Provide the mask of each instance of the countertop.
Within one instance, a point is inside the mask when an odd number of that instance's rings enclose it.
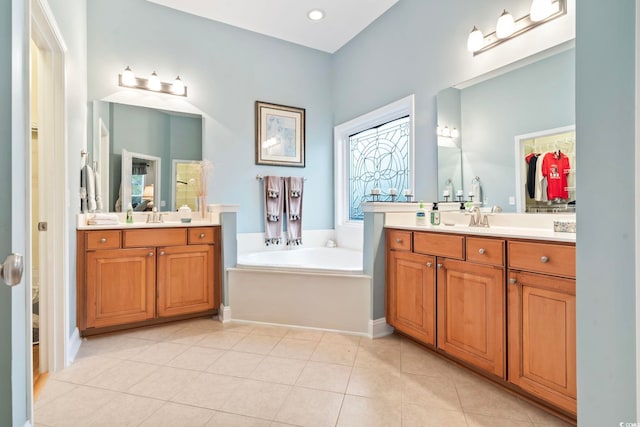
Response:
[[[204,221],[200,220],[196,221],[192,221],[191,223],[184,223],[177,221],[172,221],[161,223],[157,223],[135,222],[130,224],[126,223],[121,223],[110,225],[78,225],[76,230],[93,230],[116,229],[135,229],[166,228],[177,228],[200,227],[216,226],[221,224],[208,221]]]

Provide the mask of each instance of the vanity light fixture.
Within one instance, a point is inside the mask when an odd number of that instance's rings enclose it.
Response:
[[[481,30],[474,26],[467,40],[467,48],[474,56],[486,51],[506,41],[516,37],[536,27],[566,14],[567,12],[567,0],[533,0],[530,9],[530,13],[516,20],[505,9],[498,20],[496,27],[496,31],[483,37]]]
[[[325,12],[323,10],[319,9],[311,9],[307,14],[308,18],[313,21],[318,21],[322,20],[325,16]]]
[[[442,129],[439,125],[436,130],[437,136],[441,137],[450,138],[458,138],[459,136],[459,131],[455,128],[449,128],[448,126],[444,126]]]
[[[119,86],[157,92],[186,97],[187,95],[187,88],[179,76],[171,83],[162,82],[155,71],[150,75],[149,79],[137,77],[128,65],[125,70],[119,76]]]

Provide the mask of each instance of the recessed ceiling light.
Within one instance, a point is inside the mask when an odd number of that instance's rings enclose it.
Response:
[[[325,12],[322,10],[318,9],[314,9],[309,11],[307,15],[309,19],[313,21],[317,21],[322,20],[325,16]]]

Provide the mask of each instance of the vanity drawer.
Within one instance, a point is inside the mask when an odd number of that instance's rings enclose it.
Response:
[[[86,241],[86,249],[89,250],[112,249],[119,249],[121,246],[121,232],[118,230],[97,230],[95,231],[87,231],[85,235]]]
[[[156,228],[154,229],[144,229],[124,230],[123,246],[126,248],[141,247],[164,246],[168,246],[187,245],[187,233],[185,228]]]
[[[389,249],[393,250],[402,251],[411,251],[412,231],[387,230],[387,242]]]
[[[458,235],[450,235],[437,233],[415,232],[413,236],[413,247],[414,252],[431,255],[456,259],[464,260],[464,247],[465,237]]]
[[[501,266],[505,266],[505,240],[473,237],[466,237],[466,260],[490,265]]]
[[[569,277],[575,277],[576,271],[575,246],[559,245],[551,243],[542,243],[518,242],[510,241],[508,244],[509,257],[508,262],[509,268],[550,274]]]
[[[218,229],[211,227],[199,227],[195,228],[188,228],[188,242],[190,245],[197,244],[214,244],[215,242],[216,233],[214,232]]]

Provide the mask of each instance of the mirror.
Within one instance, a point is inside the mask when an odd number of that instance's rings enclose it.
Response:
[[[451,178],[455,191],[463,190],[465,201],[471,191],[475,200],[486,206],[500,205],[505,212],[517,212],[517,195],[522,193],[525,183],[521,178],[521,171],[514,159],[519,158],[519,144],[515,137],[565,127],[575,124],[575,52],[573,48],[527,63],[519,67],[473,84],[460,84],[437,93],[437,101],[439,134],[447,126],[450,136],[438,136],[438,199],[442,201],[447,182]],[[452,137],[454,127],[458,137]],[[479,189],[475,184],[479,177]]]
[[[203,123],[202,116],[198,115],[103,101],[93,101],[93,142],[90,155],[96,170],[100,171],[99,175],[103,205],[103,211],[125,211],[128,204],[124,200],[131,200],[133,205],[149,198],[151,193],[149,185],[153,184],[153,205],[161,211],[174,210],[178,209],[176,194],[177,178],[171,167],[175,159],[185,162],[198,162],[202,160],[202,137]],[[136,166],[142,166],[143,162],[149,169],[146,175],[129,175],[129,169],[132,174]],[[147,184],[147,198],[143,199],[139,183],[143,181]],[[131,163],[127,162],[123,169],[124,151],[131,153]],[[116,208],[116,203],[121,195],[123,199]],[[121,183],[126,183],[126,189],[121,187]],[[152,183],[149,171],[154,177]],[[131,187],[131,182],[138,186]],[[125,199],[126,194],[132,195]]]
[[[121,180],[122,184],[121,193],[121,197],[116,200],[115,207],[115,211],[126,211],[130,203],[134,211],[150,211],[161,203],[160,197],[161,193],[161,175],[162,167],[161,158],[133,152],[123,149],[122,151]]]

